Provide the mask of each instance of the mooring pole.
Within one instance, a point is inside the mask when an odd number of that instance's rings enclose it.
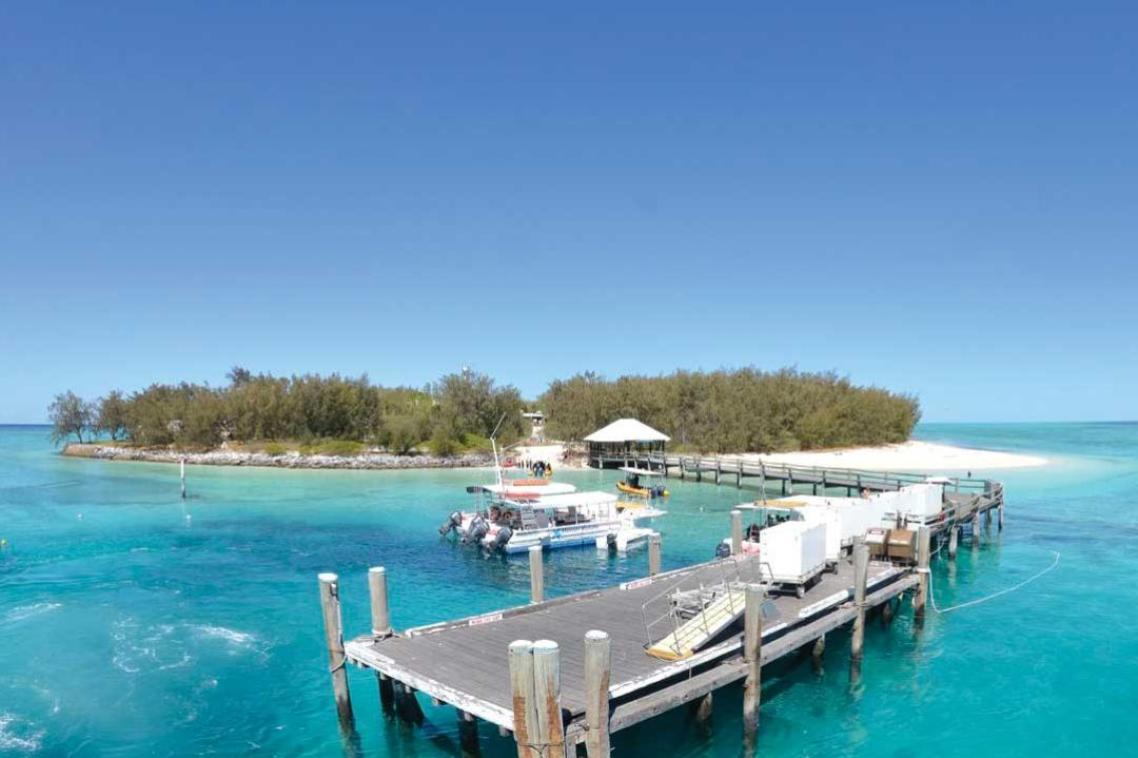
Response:
[[[756,584],[748,584],[745,589],[744,634],[743,654],[746,667],[743,704],[744,740],[748,754],[753,754],[759,722],[761,683],[762,608],[763,588]]]
[[[587,727],[586,740],[586,749],[588,758],[607,758],[610,754],[609,721],[609,692],[611,669],[611,640],[607,633],[597,630],[591,630],[586,633],[584,642],[585,660],[585,671],[586,723]]]
[[[855,684],[859,681],[863,650],[866,612],[865,603],[866,588],[868,576],[869,548],[865,541],[864,537],[855,537],[853,548],[854,570],[854,601],[857,611],[854,621],[851,640],[851,682]]]
[[[185,466],[186,460],[184,456],[180,460],[180,482],[181,498],[185,500],[187,496],[186,485],[186,473]]]
[[[378,640],[391,636],[392,632],[388,600],[387,577],[384,567],[370,567],[368,573],[368,577],[373,637]],[[384,712],[391,713],[394,709],[394,692],[391,679],[382,673],[376,672],[381,705]]]
[[[918,583],[917,589],[914,599],[914,619],[918,626],[923,622],[928,595],[929,582],[930,576],[929,569],[931,549],[930,538],[930,531],[928,527],[923,526],[918,529],[918,559],[917,563]]]
[[[971,523],[971,546],[974,551],[979,549],[980,543],[980,520],[979,511],[977,510],[973,515]]]
[[[1001,499],[998,508],[997,521],[998,527],[998,531],[1002,532],[1004,528],[1005,518],[1004,503],[1001,494]]]
[[[733,509],[730,514],[731,520],[731,555],[742,555],[743,528],[742,523],[742,511],[737,509]]]
[[[326,644],[328,651],[330,672],[337,709],[341,726],[346,729],[354,727],[354,722],[346,672],[346,660],[343,640],[342,619],[339,595],[338,577],[335,573],[325,572],[318,575]]]
[[[537,717],[534,698],[533,659],[532,651],[534,643],[528,640],[516,640],[509,645],[508,656],[513,709],[514,734],[518,758],[542,758],[542,751],[536,743],[538,732],[536,724]]]
[[[378,638],[389,637],[392,633],[388,598],[387,575],[384,567],[370,567],[368,573],[368,578],[371,610],[372,628],[372,635]]]
[[[815,641],[812,647],[811,654],[813,669],[815,673],[821,673],[823,666],[823,659],[826,646],[826,635],[822,633]]]
[[[537,712],[538,744],[548,748],[542,752],[545,756],[565,756],[565,737],[560,702],[560,680],[559,647],[557,642],[549,640],[539,640],[534,642],[532,650],[533,662],[534,698]]]
[[[539,545],[529,547],[529,558],[531,593],[531,604],[543,602],[544,592],[543,563],[543,548]]]
[[[960,527],[953,522],[949,529],[948,556],[950,560],[955,560],[958,550],[958,544]]]
[[[653,534],[649,536],[648,549],[648,570],[649,576],[655,576],[660,573],[661,567],[661,536],[658,534]]]

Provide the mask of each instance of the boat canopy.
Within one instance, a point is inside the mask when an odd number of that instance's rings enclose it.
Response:
[[[663,477],[664,473],[659,471],[628,466],[619,468],[620,471],[638,476],[655,477]]]
[[[474,485],[467,487],[467,493],[474,493],[485,492],[494,495],[515,495],[522,494],[526,495],[547,496],[564,495],[576,492],[576,487],[568,483],[551,482],[541,485],[511,485],[507,483],[499,484]]]
[[[568,494],[552,494],[543,496],[530,501],[513,503],[507,499],[507,503],[518,506],[525,505],[540,508],[560,508],[577,507],[589,508],[597,506],[615,506],[618,499],[616,495],[599,491],[587,491]]]

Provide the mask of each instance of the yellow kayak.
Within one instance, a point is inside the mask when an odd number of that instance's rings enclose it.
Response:
[[[637,495],[643,497],[653,497],[653,490],[645,487],[634,487],[626,482],[621,481],[616,484],[617,489],[622,492],[629,494]],[[666,497],[670,494],[665,489],[660,496]]]

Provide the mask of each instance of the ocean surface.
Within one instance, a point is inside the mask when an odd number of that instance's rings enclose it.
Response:
[[[384,565],[389,570],[394,624],[405,627],[522,603],[529,593],[526,560],[491,558],[440,541],[435,529],[465,497],[462,487],[489,475],[483,472],[329,472],[190,468],[188,501],[180,500],[176,466],[65,459],[55,454],[44,428],[0,427],[0,615],[0,754],[117,755],[231,754],[412,756],[452,755],[458,747],[454,710],[423,703],[428,725],[414,730],[380,716],[373,674],[349,669],[359,737],[346,745],[339,734],[322,644],[316,573],[331,570],[341,574],[346,631],[351,637],[368,629],[367,566]],[[804,664],[771,666],[764,673],[759,751],[767,755],[1055,755],[1138,752],[1138,624],[1138,424],[1027,424],[1021,425],[924,425],[920,439],[1041,454],[1053,461],[1045,468],[986,473],[1007,484],[1007,530],[990,536],[976,555],[964,547],[955,566],[934,560],[933,596],[941,609],[991,595],[1043,571],[1061,553],[1059,567],[1013,593],[946,614],[931,613],[921,636],[914,636],[908,604],[889,629],[870,626],[861,684],[848,685],[848,633],[831,634],[821,675]],[[614,736],[616,755],[735,756],[740,751],[741,695],[737,687],[717,695],[711,733],[698,730],[682,709]],[[734,487],[672,481],[668,515],[660,521],[665,569],[708,558],[728,529],[728,510],[743,497]],[[545,585],[552,596],[615,583],[647,572],[643,550],[611,558],[589,548],[548,554]],[[513,756],[513,742],[482,725],[483,755]],[[558,472],[558,477],[588,487],[612,487],[614,474]]]

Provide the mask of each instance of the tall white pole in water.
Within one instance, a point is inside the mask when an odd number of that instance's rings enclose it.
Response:
[[[186,499],[186,485],[185,462],[184,456],[180,461],[180,470],[181,492],[181,498]]]

